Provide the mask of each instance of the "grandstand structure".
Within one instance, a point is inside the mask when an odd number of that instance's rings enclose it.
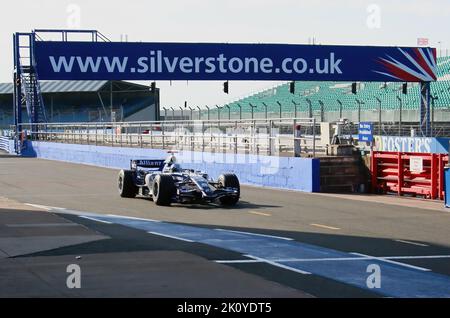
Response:
[[[338,82],[306,82],[296,81],[295,86],[295,94],[290,93],[288,83],[277,86],[225,104],[220,107],[211,107],[209,117],[216,120],[220,114],[221,119],[235,118],[294,117],[315,118],[319,121],[335,121],[344,118],[356,123],[362,121],[378,121],[394,123],[401,121],[405,123],[417,123],[419,118],[420,94],[420,83],[408,83],[407,94],[402,93],[402,83],[357,82],[357,94],[353,94],[351,88],[352,83]],[[432,112],[431,117],[433,122],[450,122],[450,57],[439,57],[437,62],[438,70],[438,80],[431,83],[431,96]],[[206,119],[207,114],[204,110],[197,118]]]
[[[148,121],[159,120],[159,89],[156,88],[154,93],[148,86],[122,81],[41,81],[41,88],[45,113],[48,123],[91,122]],[[0,126],[5,128],[14,124],[13,89],[13,83],[0,83]],[[23,109],[23,122],[29,122],[28,112]]]

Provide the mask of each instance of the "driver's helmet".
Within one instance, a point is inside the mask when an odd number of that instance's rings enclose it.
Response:
[[[176,161],[177,161],[175,156],[173,155],[169,155],[171,156],[168,156],[164,162],[166,164],[167,164],[171,165],[176,163]]]
[[[179,172],[181,171],[181,167],[180,164],[178,164],[175,156],[174,155],[170,155],[164,162],[164,168],[163,170],[167,172]]]

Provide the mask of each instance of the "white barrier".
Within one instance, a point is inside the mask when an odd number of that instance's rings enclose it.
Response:
[[[0,150],[3,150],[9,153],[13,153],[15,151],[13,145],[14,145],[14,141],[8,137],[2,136],[0,136]]]

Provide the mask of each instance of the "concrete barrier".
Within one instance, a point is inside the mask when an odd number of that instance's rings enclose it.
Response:
[[[214,178],[225,172],[235,173],[243,184],[311,192],[320,192],[320,163],[318,159],[287,157],[260,156],[254,155],[180,151],[177,155],[178,161],[186,168],[196,169],[205,171]],[[86,145],[69,144],[45,142],[27,141],[25,148],[22,152],[23,156],[70,162],[118,169],[129,168],[130,159],[154,159],[165,158],[167,154],[166,150],[141,148],[126,148]]]

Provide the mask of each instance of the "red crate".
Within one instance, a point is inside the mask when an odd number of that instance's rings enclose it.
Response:
[[[404,194],[420,195],[430,199],[444,199],[444,168],[449,160],[449,156],[445,154],[412,153],[398,152],[382,152],[374,151],[371,159],[372,193],[378,193],[397,192],[400,196]],[[420,172],[412,172],[410,169],[410,157],[421,157],[423,161],[423,170]]]

